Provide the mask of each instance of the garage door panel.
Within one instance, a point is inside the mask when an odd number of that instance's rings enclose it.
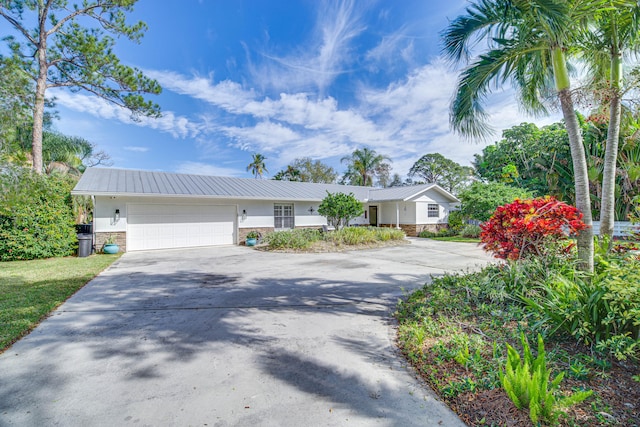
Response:
[[[235,228],[236,206],[177,205],[133,204],[128,206],[127,214],[127,251],[143,250],[232,244],[235,243]]]

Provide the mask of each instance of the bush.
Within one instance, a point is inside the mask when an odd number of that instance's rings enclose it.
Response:
[[[378,241],[400,240],[404,239],[405,235],[403,231],[391,228],[371,227],[347,227],[340,230],[334,231],[325,235],[325,240],[332,242],[337,245],[348,245],[369,244]]]
[[[319,214],[327,218],[328,223],[333,226],[338,230],[347,225],[350,220],[359,216],[363,213],[364,210],[361,202],[358,201],[353,194],[336,193],[332,194],[327,191],[327,195],[322,201],[318,209]]]
[[[13,169],[0,174],[0,260],[5,261],[67,256],[73,254],[77,246],[77,240],[74,225],[70,192],[73,186],[73,181],[70,177],[57,175],[47,176],[40,176],[27,169]]]
[[[455,231],[458,232],[464,228],[464,219],[462,214],[461,211],[452,211],[449,213],[448,220],[448,224],[450,229]]]
[[[500,183],[490,183],[474,182],[471,186],[460,193],[458,197],[461,201],[461,215],[466,218],[482,221],[487,221],[495,211],[497,207],[509,203],[518,198],[526,199],[533,196],[529,191],[519,188]]]
[[[582,215],[576,208],[559,201],[552,197],[523,200],[517,199],[511,203],[499,207],[490,219],[481,225],[482,231],[481,238],[486,250],[492,252],[498,258],[515,260],[532,256],[543,257],[550,255],[557,255],[561,248],[558,243],[562,240],[566,240],[569,234],[574,234],[587,227],[581,219]]]
[[[531,293],[531,297],[521,297],[531,311],[538,315],[536,327],[547,329],[553,333],[559,331],[565,332],[588,345],[595,345],[598,350],[607,352],[619,359],[630,357],[640,357],[640,261],[630,258],[619,263],[613,261],[600,273],[591,277],[580,277],[557,274],[539,286],[537,292]]]
[[[430,238],[437,237],[438,233],[427,230],[422,230],[418,235],[418,237],[425,238]]]
[[[478,225],[468,224],[462,229],[460,233],[463,237],[472,238],[479,238],[482,231],[481,227]]]
[[[296,229],[290,230],[278,231],[267,234],[263,239],[270,249],[301,249],[308,248],[312,243],[321,239],[321,234],[319,230],[315,229]]]

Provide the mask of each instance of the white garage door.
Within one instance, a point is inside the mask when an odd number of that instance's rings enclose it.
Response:
[[[127,251],[191,247],[234,244],[236,206],[175,205],[143,204],[130,204],[127,208]]]

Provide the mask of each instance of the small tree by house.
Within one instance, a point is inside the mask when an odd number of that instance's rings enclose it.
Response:
[[[323,216],[326,217],[329,224],[337,229],[342,229],[350,220],[359,216],[363,213],[363,206],[352,193],[347,194],[343,193],[334,193],[334,194],[327,192],[327,196],[322,201],[318,209],[318,213]]]

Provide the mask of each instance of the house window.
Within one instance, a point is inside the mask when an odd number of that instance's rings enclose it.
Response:
[[[294,229],[294,204],[274,204],[274,229]]]
[[[428,218],[439,218],[439,205],[437,204],[428,204]]]

